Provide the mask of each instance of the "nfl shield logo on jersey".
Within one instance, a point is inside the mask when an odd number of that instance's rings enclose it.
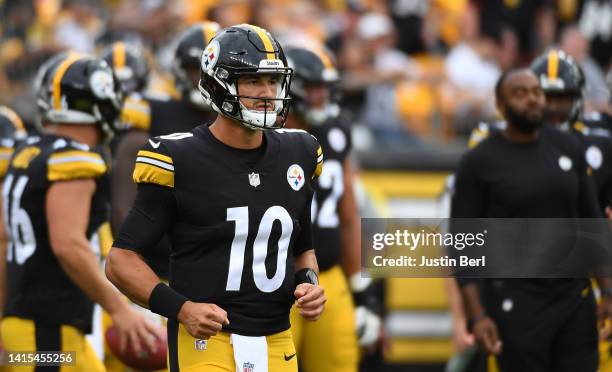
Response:
[[[289,184],[293,190],[297,191],[301,189],[305,182],[304,172],[302,168],[297,164],[293,164],[288,168],[287,175],[287,180]]]
[[[260,177],[258,173],[253,173],[255,172],[248,174],[249,180],[249,182],[251,186],[256,187],[259,185],[260,185]]]
[[[243,367],[242,372],[253,372],[254,370],[254,365],[253,363],[245,362],[244,364],[243,362]]]
[[[201,351],[206,350],[207,346],[207,340],[200,339],[196,339],[195,342],[195,348],[197,351]]]

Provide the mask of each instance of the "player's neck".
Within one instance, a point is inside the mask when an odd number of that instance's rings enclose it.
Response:
[[[536,130],[530,133],[517,129],[510,124],[508,124],[503,132],[504,136],[510,141],[516,143],[527,143],[535,141],[539,135],[539,130]]]
[[[229,119],[221,115],[218,115],[216,120],[209,128],[214,137],[226,145],[234,148],[243,149],[254,149],[260,147],[263,143],[263,132],[260,130],[253,130],[246,127],[237,121]]]
[[[87,124],[50,124],[45,126],[45,131],[48,133],[70,138],[80,143],[88,145],[89,147],[93,147],[97,146],[100,140],[100,135],[98,129],[95,125]]]

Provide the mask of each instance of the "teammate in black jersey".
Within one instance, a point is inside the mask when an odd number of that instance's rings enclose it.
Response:
[[[219,29],[219,25],[214,22],[201,22],[190,27],[178,36],[175,43],[172,71],[175,78],[175,83],[182,96],[180,100],[152,98],[144,94],[146,109],[133,103],[129,106],[131,101],[127,101],[122,115],[125,119],[142,117],[144,111],[147,125],[135,126],[118,141],[115,154],[115,166],[112,179],[112,225],[116,231],[125,218],[136,195],[136,187],[132,181],[133,164],[138,151],[146,142],[148,138],[178,132],[188,131],[199,125],[211,123],[217,115],[204,101],[198,89],[200,69],[200,58],[205,47]],[[146,260],[163,280],[168,278],[169,254],[170,250],[168,238],[164,237],[153,250],[147,251]]]
[[[381,326],[380,318],[367,307],[368,291],[372,281],[361,277],[360,266],[360,220],[353,191],[354,173],[350,157],[350,128],[341,119],[339,109],[332,98],[334,86],[340,79],[330,52],[321,46],[313,45],[306,47],[292,47],[287,50],[287,57],[294,72],[291,88],[292,98],[292,112],[288,119],[287,127],[305,129],[318,139],[325,154],[323,172],[314,186],[315,192],[312,209],[314,244],[320,271],[320,280],[329,298],[325,313],[317,323],[304,322],[296,311],[292,311],[292,329],[301,364],[306,371],[356,371],[358,363],[358,343],[364,346],[370,346],[378,340]],[[358,307],[357,314],[350,295],[349,284],[345,277],[350,278],[350,289],[354,292]]]
[[[451,213],[451,217],[479,218],[483,217],[528,218],[600,218],[593,182],[580,145],[575,137],[549,127],[543,126],[544,95],[537,78],[530,70],[515,70],[501,76],[496,89],[497,106],[507,121],[506,129],[491,135],[462,158],[457,173]],[[484,280],[480,283],[473,280],[459,280],[470,327],[478,343],[487,351],[496,354],[502,371],[595,371],[598,367],[596,310],[589,279],[563,279],[546,281],[514,279],[510,280]],[[610,300],[606,298],[600,309],[604,318],[610,319]],[[603,279],[599,282],[605,293],[609,292],[609,281]]]
[[[107,276],[131,299],[168,318],[169,370],[233,371],[237,369],[259,371],[297,371],[297,358],[289,327],[289,310],[296,299],[302,316],[313,321],[321,315],[325,301],[323,289],[318,286],[316,257],[313,249],[310,216],[314,180],[321,172],[322,152],[316,139],[304,131],[280,129],[284,124],[289,107],[290,69],[280,45],[267,31],[253,25],[238,25],[221,31],[208,45],[202,56],[200,86],[207,101],[220,115],[210,127],[202,125],[189,132],[151,138],[138,155],[133,179],[139,184],[135,203],[120,231],[107,261]],[[172,249],[170,259],[170,288],[162,283],[140,256],[153,246],[165,232],[169,235]]]
[[[84,335],[91,331],[94,301],[100,304],[110,313],[119,333],[122,347],[129,341],[137,351],[150,342],[153,330],[145,319],[132,310],[122,297],[102,275],[96,255],[107,219],[108,196],[102,186],[108,167],[103,154],[94,150],[111,130],[119,111],[121,95],[111,70],[104,61],[75,55],[67,55],[54,61],[40,83],[38,99],[46,131],[43,137],[30,137],[14,153],[3,187],[4,222],[10,241],[7,252],[8,290],[1,330],[6,349],[13,352],[59,350],[76,351],[75,366],[77,371],[105,371]]]
[[[10,158],[13,153],[15,148],[20,141],[24,140],[27,134],[21,119],[13,110],[6,106],[0,106],[0,186],[2,186],[8,167]],[[6,299],[6,261],[4,258],[7,254],[7,249],[8,237],[3,224],[3,217],[0,215],[0,309],[3,309]],[[2,349],[2,340],[0,336],[0,353]],[[2,315],[0,310],[0,320]]]

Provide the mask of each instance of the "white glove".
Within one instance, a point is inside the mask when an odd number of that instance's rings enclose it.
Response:
[[[356,328],[359,345],[363,347],[367,347],[377,342],[380,337],[381,323],[381,318],[376,314],[364,306],[358,306],[355,310]]]

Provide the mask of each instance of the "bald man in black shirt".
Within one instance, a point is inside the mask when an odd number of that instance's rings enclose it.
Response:
[[[598,207],[594,184],[584,157],[584,149],[576,138],[549,127],[542,126],[545,97],[536,77],[530,70],[514,70],[502,75],[496,87],[497,106],[509,124],[504,130],[493,134],[462,158],[457,173],[450,217],[459,218],[597,218],[602,217]],[[598,366],[596,306],[589,279],[494,279],[481,281],[461,279],[459,283],[470,329],[484,351],[497,355],[501,371],[596,371]],[[611,291],[608,280],[601,279],[599,283],[605,296],[599,311],[608,319],[612,313]]]

